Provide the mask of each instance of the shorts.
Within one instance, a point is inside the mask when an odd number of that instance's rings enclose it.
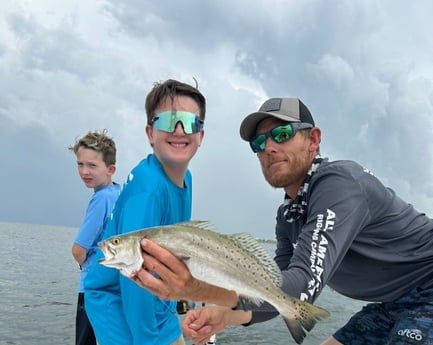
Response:
[[[84,293],[80,292],[78,295],[77,309],[76,316],[76,340],[75,345],[96,345],[97,343],[94,332],[85,310],[84,301]]]
[[[424,345],[433,345],[433,288],[424,290],[420,289],[414,289],[393,302],[375,303],[369,303],[351,318],[348,323],[336,332],[333,337],[344,345],[407,345],[411,344]]]

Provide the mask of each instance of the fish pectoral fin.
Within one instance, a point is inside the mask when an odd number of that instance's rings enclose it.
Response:
[[[177,255],[177,258],[185,262],[186,263],[188,263],[188,261],[190,258],[190,256],[184,255]]]

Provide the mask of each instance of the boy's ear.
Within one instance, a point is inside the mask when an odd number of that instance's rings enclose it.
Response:
[[[153,146],[153,131],[152,133],[153,127],[150,125],[146,125],[145,130],[146,133],[149,141],[150,145]]]
[[[116,171],[116,166],[113,164],[112,164],[108,166],[108,171],[112,176]]]

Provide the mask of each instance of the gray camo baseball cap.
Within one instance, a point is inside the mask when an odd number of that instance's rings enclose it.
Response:
[[[299,98],[271,98],[264,102],[257,112],[251,113],[245,117],[240,126],[240,135],[243,140],[249,141],[256,133],[257,124],[266,118],[273,117],[289,122],[298,122],[309,123],[314,127],[315,125],[314,120],[309,110]]]

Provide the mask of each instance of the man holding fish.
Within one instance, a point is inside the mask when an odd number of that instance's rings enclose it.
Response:
[[[386,187],[367,169],[352,161],[330,161],[320,156],[321,131],[305,104],[297,98],[273,98],[266,101],[259,110],[246,116],[240,127],[240,135],[250,146],[259,159],[264,177],[272,187],[284,189],[284,201],[277,211],[276,233],[277,245],[275,260],[282,274],[282,289],[287,295],[313,304],[326,284],[347,297],[370,302],[350,319],[348,323],[323,342],[323,345],[358,344],[433,344],[433,228],[433,220],[397,196],[394,191]],[[168,246],[155,235],[141,240],[143,269],[132,272],[131,277],[141,285],[163,298],[181,298],[193,301],[206,301],[219,305],[190,311],[183,322],[183,331],[198,344],[204,343],[210,335],[231,324],[249,324],[265,321],[281,313],[272,298],[242,290],[242,286],[208,281],[205,275],[196,274],[197,268],[188,266],[189,257],[177,249],[174,243]],[[305,308],[314,320],[327,316],[302,305],[302,316]],[[315,323],[301,321],[301,326],[307,330]],[[298,320],[297,313],[288,314],[289,321]],[[298,343],[302,342],[303,334],[296,333]],[[256,306],[257,298],[268,302]],[[203,265],[211,266],[209,262],[203,261]],[[245,281],[245,285],[250,285],[252,281]],[[178,229],[185,225],[177,225]]]

